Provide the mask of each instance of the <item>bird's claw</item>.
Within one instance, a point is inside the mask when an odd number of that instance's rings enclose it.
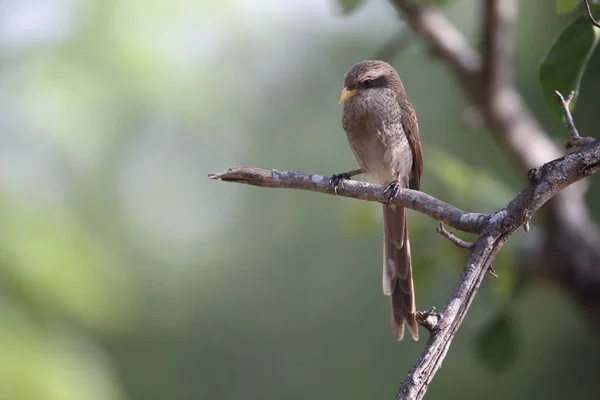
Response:
[[[387,204],[390,204],[393,199],[395,198],[399,191],[400,187],[400,185],[398,181],[394,181],[388,185],[384,190],[383,192],[384,194],[388,194],[388,197]]]
[[[333,187],[334,191],[334,194],[337,195],[338,187],[343,187],[343,181],[351,178],[351,176],[347,171],[343,173],[331,175],[330,182]]]

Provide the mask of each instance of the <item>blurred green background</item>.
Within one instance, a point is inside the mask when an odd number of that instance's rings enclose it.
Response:
[[[371,203],[304,192],[266,189],[208,181],[206,175],[236,165],[298,170],[329,175],[356,167],[340,123],[341,109],[337,102],[344,73],[353,63],[376,56],[403,28],[393,8],[384,0],[371,0],[347,18],[334,0],[213,0],[4,0],[0,5],[0,362],[0,400],[226,399],[391,398],[426,342],[392,340],[388,299],[381,294],[381,207]],[[500,280],[487,279],[431,387],[427,399],[599,398],[600,347],[596,335],[572,300],[552,286],[533,284],[514,298],[516,248],[538,232],[534,219],[531,233],[518,232],[495,263]],[[418,114],[426,164],[422,189],[466,210],[488,212],[499,208],[525,185],[525,178],[484,129],[465,122],[470,112],[458,85],[417,41],[392,58]],[[574,16],[556,16],[553,1],[520,1],[515,60],[517,82],[533,111],[559,143],[567,139],[560,122],[546,109],[537,80],[537,68],[553,39]],[[442,308],[456,281],[466,254],[435,233],[436,221],[410,211],[417,303],[419,309]],[[588,68],[575,117],[581,132],[591,132],[597,118],[600,58],[597,51]],[[463,32],[476,40],[480,2],[460,0],[445,11]],[[600,185],[595,177],[589,197],[595,217],[600,218]],[[498,340],[483,335],[500,320],[504,331]]]

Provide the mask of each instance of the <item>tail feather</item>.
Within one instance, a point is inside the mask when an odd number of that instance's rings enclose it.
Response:
[[[397,340],[402,340],[404,333],[404,323],[406,322],[409,332],[414,340],[418,340],[418,327],[415,317],[415,306],[410,247],[405,208],[394,205],[383,205],[384,217],[384,247],[383,290],[386,295],[391,295],[393,331]]]

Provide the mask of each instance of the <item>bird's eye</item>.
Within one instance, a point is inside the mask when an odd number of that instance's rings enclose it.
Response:
[[[362,81],[362,85],[364,88],[368,88],[372,87],[373,83],[373,80],[371,79],[366,79]]]

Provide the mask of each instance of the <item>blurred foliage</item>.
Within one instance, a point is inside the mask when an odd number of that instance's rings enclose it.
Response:
[[[346,15],[355,12],[361,5],[365,3],[365,1],[363,0],[339,0],[338,2],[341,9],[342,13]]]
[[[581,0],[556,0],[556,9],[558,13],[563,14],[571,12],[575,10],[579,4]]]
[[[451,4],[451,3],[456,0],[418,0],[415,2],[436,6],[445,6]]]
[[[0,8],[0,205],[0,399],[43,400],[294,398],[390,398],[425,342],[393,342],[389,322],[389,300],[381,294],[381,218],[379,205],[311,193],[259,189],[208,181],[205,175],[239,164],[331,174],[352,168],[355,164],[340,123],[341,111],[336,101],[345,71],[355,62],[372,57],[402,25],[388,1],[274,1],[8,0]],[[541,228],[534,217],[531,233],[517,232],[494,264],[501,279],[486,279],[445,362],[429,390],[428,398],[597,398],[599,345],[572,301],[553,288],[524,283],[518,271],[520,256]],[[485,213],[499,208],[527,182],[485,128],[465,124],[467,103],[450,75],[421,46],[415,45],[392,57],[418,113],[426,166],[422,189],[461,208]],[[566,135],[545,104],[536,79],[540,63],[552,41],[576,16],[559,16],[541,0],[520,3],[515,61],[518,84],[533,111],[559,141]],[[436,221],[410,211],[411,240],[418,308],[442,307],[466,259],[466,253],[435,233]],[[593,54],[583,78],[576,120],[582,133],[593,128],[597,114],[599,56]],[[476,42],[479,13],[473,0],[449,2],[446,15]],[[592,180],[589,201],[596,219],[600,217],[600,191]],[[481,367],[482,363],[504,372],[496,375]]]
[[[516,332],[508,312],[498,312],[489,323],[482,328],[475,342],[475,350],[480,361],[485,367],[494,372],[504,372],[515,362],[518,356],[518,340]]]

